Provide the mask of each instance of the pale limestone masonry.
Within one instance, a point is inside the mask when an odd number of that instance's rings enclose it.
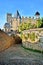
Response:
[[[7,13],[7,23],[5,23],[4,28],[4,30],[5,32],[14,31],[18,30],[19,25],[24,22],[31,22],[32,24],[36,24],[34,23],[38,20],[33,17],[25,17],[23,16],[21,17],[17,9],[16,16],[15,14],[13,18],[11,13]],[[39,16],[38,13],[37,15]]]
[[[7,23],[5,23],[4,27],[4,31],[7,32],[12,31],[16,31],[17,30],[19,25],[20,25],[21,19],[21,17],[18,11],[17,10],[16,15],[15,14],[13,18],[11,13],[7,13]]]

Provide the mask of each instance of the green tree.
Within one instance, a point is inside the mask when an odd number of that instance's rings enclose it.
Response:
[[[42,23],[41,27],[43,27],[43,18],[41,19]]]
[[[42,24],[42,21],[40,19],[36,21],[36,28],[40,28]]]
[[[35,41],[35,33],[33,31],[31,34],[30,32],[29,38],[33,41]]]

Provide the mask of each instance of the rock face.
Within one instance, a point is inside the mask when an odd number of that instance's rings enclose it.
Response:
[[[0,30],[0,52],[11,46],[14,42],[14,39],[6,34],[6,33]]]

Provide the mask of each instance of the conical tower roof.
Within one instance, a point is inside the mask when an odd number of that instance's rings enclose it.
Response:
[[[17,9],[16,14],[14,17],[16,18],[20,18],[21,20],[21,17],[18,10]]]
[[[34,16],[39,15],[41,14],[37,11],[35,14],[36,15]]]

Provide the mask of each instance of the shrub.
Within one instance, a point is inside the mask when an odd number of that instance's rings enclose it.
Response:
[[[22,39],[17,35],[12,34],[11,36],[12,36],[15,41],[15,42],[13,43],[18,44],[22,43]]]
[[[30,32],[29,38],[32,40],[30,41],[35,41],[35,33],[33,32],[31,34]]]

